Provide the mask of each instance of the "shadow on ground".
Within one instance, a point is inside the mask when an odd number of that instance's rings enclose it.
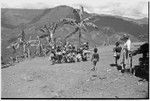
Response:
[[[144,72],[140,67],[139,69],[135,71],[135,76],[140,78],[145,79],[148,81],[149,81],[149,74]],[[116,67],[118,71],[121,71],[121,73],[130,73],[130,69],[125,69],[125,71],[121,65],[114,64],[110,64],[111,67]],[[134,70],[133,68],[132,71],[132,75],[134,71]]]

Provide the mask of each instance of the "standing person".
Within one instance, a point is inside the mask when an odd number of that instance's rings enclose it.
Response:
[[[123,48],[124,53],[125,51],[125,57],[124,61],[125,65],[130,64],[129,55],[131,51],[131,41],[129,35],[124,34],[123,39],[124,37],[125,42]],[[132,68],[130,68],[130,72],[132,72]]]
[[[116,45],[113,50],[114,54],[115,61],[116,67],[118,65],[117,62],[120,58],[120,54],[121,54],[122,47],[121,47],[119,42],[116,42],[115,45]]]
[[[90,69],[94,71],[97,63],[99,60],[99,54],[97,52],[98,50],[95,46],[94,51],[94,53],[93,53],[91,61],[93,62],[93,67],[94,68]]]

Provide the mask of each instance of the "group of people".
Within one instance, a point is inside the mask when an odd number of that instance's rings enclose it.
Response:
[[[121,71],[122,70],[126,70],[128,66],[129,67],[130,73],[131,73],[136,76],[140,77],[149,81],[149,43],[145,43],[141,45],[138,49],[134,50],[131,51],[131,41],[129,36],[125,34],[124,34],[122,38],[123,39],[121,39],[115,43],[115,47],[113,48],[115,64],[116,66],[120,66],[121,63],[122,67]],[[94,54],[93,52],[91,60],[93,63],[93,67],[94,68],[90,69],[94,71],[96,69],[96,65],[99,60],[99,56],[98,52],[97,54],[98,50],[95,46],[94,50]],[[134,66],[133,68],[132,63],[132,57],[138,54],[142,54],[142,57],[139,58],[139,64]],[[120,58],[122,54],[122,59],[119,65],[118,61]],[[122,47],[121,47],[120,43],[124,42],[122,43],[124,43]]]
[[[88,42],[80,46],[81,47],[76,49],[72,44],[66,44],[65,47],[57,46],[54,50],[53,48],[51,52],[52,54],[50,55],[50,59],[52,62],[52,64],[65,62],[66,63],[74,62],[87,61],[88,55],[90,53],[89,48]],[[124,43],[123,49],[120,45],[120,41],[117,41],[115,44],[115,46],[113,50],[114,54],[115,62],[116,65],[120,65],[118,63],[119,58],[120,60],[121,53],[125,54],[123,56],[123,61],[120,63],[123,64],[123,69],[125,69],[126,65],[131,63],[129,59],[131,50],[131,41],[128,35],[124,34],[123,39],[121,39]],[[96,69],[96,65],[99,60],[98,48],[97,50],[96,46],[93,50],[93,54],[92,55],[91,60],[93,64],[93,68],[90,70],[94,70]]]
[[[67,43],[63,46],[52,47],[50,56],[49,58],[52,62],[52,64],[59,63],[69,63],[74,62],[87,61],[88,55],[90,53],[89,49],[89,45],[87,41],[86,43],[82,44],[79,48],[76,48],[73,44]]]
[[[120,58],[122,52],[123,54],[123,59],[121,63],[123,66],[122,66],[124,70],[126,69],[126,65],[129,64],[130,64],[130,59],[128,58],[132,55],[130,55],[131,51],[131,41],[128,35],[124,34],[122,39],[121,39],[115,43],[115,47],[113,49],[114,55],[115,65],[118,66],[119,64],[118,65],[118,61]],[[97,53],[98,49],[96,48],[94,48],[94,52],[92,56],[91,60],[93,63],[93,68],[90,70],[94,70],[97,68],[95,68],[97,63],[99,60],[99,54]],[[120,42],[124,42],[124,44],[123,49],[120,45]],[[133,71],[131,69],[133,68],[130,67],[130,71]]]
[[[121,53],[122,55],[122,59],[121,63],[123,68],[121,68],[125,70],[127,66],[127,64],[130,68],[130,72],[132,72],[132,68],[131,63],[132,65],[131,61],[132,63],[131,58],[132,60],[131,54],[132,56],[131,51],[131,41],[129,36],[125,34],[124,34],[122,39],[116,42],[115,45],[115,46],[113,50],[114,54],[115,64],[116,66],[120,65],[118,63],[119,58],[120,60]],[[120,42],[123,41],[124,43],[123,47],[120,46]]]
[[[88,42],[85,43],[78,48],[76,50],[75,46],[74,46],[71,44],[66,44],[65,47],[57,46],[55,50],[54,46],[51,52],[52,53],[49,58],[49,60],[53,61],[52,62],[52,64],[59,63],[65,63],[63,62],[67,63],[78,62],[83,61],[87,61],[87,59],[91,56],[89,56],[91,52],[89,50],[89,45]],[[91,61],[93,64],[93,68],[90,70],[94,71],[96,69],[96,65],[99,60],[98,48],[95,47],[94,49],[94,53],[92,54]]]

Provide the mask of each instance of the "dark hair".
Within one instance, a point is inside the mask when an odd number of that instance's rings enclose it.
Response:
[[[96,48],[94,48],[94,52],[97,53],[98,49]]]
[[[118,42],[116,42],[115,45],[117,46],[121,43]]]

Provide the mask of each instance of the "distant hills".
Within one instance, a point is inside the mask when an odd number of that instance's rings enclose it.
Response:
[[[55,22],[62,18],[68,17],[70,18],[74,18],[75,20],[75,17],[73,13],[73,8],[68,6],[62,5],[64,6],[59,6],[54,8],[46,9],[1,9],[1,28],[2,48],[2,57],[9,57],[7,56],[11,54],[11,52],[5,48],[9,45],[8,40],[11,38],[15,37],[20,33],[22,29],[24,29],[26,34],[27,34],[26,38],[28,39],[31,35],[33,40],[37,35],[39,35],[44,34],[35,29],[45,24]],[[98,19],[94,22],[99,28],[99,30],[94,30],[88,27],[89,31],[87,32],[82,32],[82,42],[84,42],[88,41],[90,44],[90,46],[98,45],[108,45],[113,44],[125,33],[129,34],[131,37],[131,41],[134,42],[144,41],[148,41],[148,18],[138,19],[139,20],[123,17],[118,16],[104,15],[105,14],[100,15],[96,14],[96,19]],[[73,26],[66,25],[56,30],[55,37],[59,37],[62,38],[74,30]],[[78,42],[78,38],[77,35],[73,35],[73,36],[68,39],[68,40],[73,42],[76,43]],[[92,15],[84,11],[84,17],[87,17]]]

